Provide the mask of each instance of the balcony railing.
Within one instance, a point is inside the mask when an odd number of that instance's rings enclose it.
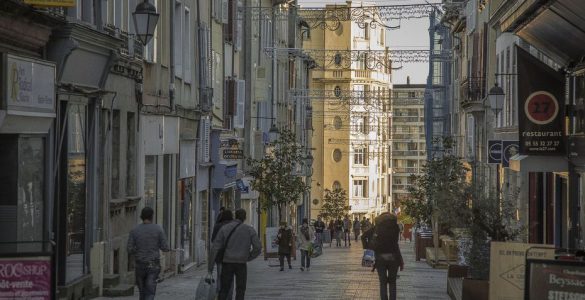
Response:
[[[481,77],[471,77],[463,79],[461,82],[460,97],[462,103],[477,102],[481,101],[485,96],[485,79]]]
[[[424,151],[416,150],[393,150],[392,152],[392,156],[394,157],[401,156],[423,156]]]
[[[418,168],[416,167],[394,167],[393,170],[396,173],[418,173]]]

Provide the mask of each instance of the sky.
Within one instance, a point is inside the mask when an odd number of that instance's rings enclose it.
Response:
[[[399,29],[390,31],[390,45],[392,49],[429,49],[429,35],[428,30],[429,22],[428,18],[419,19],[401,20]],[[428,63],[413,63],[409,64],[405,64],[399,69],[393,71],[392,84],[405,84],[407,76],[410,76],[410,82],[414,84],[426,83],[428,71]],[[368,1],[363,1],[364,5],[389,5],[420,4],[424,4],[426,0],[370,0]],[[326,4],[345,4],[345,1],[333,0],[297,0],[302,7],[320,7]],[[436,3],[436,0],[431,0],[430,3]],[[396,25],[397,21],[391,24],[392,26]],[[358,3],[362,1],[352,1]]]

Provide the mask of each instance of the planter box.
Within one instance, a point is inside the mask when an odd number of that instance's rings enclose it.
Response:
[[[467,278],[464,278],[462,285],[462,300],[489,300],[489,280],[479,280]]]

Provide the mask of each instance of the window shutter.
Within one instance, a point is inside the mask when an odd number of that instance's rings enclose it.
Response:
[[[242,6],[242,1],[238,1],[237,0],[238,4],[235,9],[235,14],[234,43],[234,47],[235,51],[240,51],[242,50],[242,46],[243,24],[243,16],[241,11],[240,11],[243,5]]]
[[[228,24],[229,14],[229,0],[220,0],[221,2],[221,20],[220,18],[221,23],[226,24]],[[232,1],[233,3],[233,0]]]
[[[244,123],[245,117],[245,80],[237,80],[236,83],[237,86],[236,91],[236,113],[234,117],[234,128],[243,128],[245,127]]]
[[[232,42],[233,44],[234,37],[234,33],[236,25],[235,26],[235,21],[236,5],[234,0],[230,0],[232,1],[228,1],[228,16],[227,23],[223,26],[224,32],[224,40],[227,42]]]

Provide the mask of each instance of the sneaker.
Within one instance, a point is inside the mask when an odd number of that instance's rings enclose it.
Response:
[[[304,267],[301,267],[300,270],[303,271],[304,271]]]

